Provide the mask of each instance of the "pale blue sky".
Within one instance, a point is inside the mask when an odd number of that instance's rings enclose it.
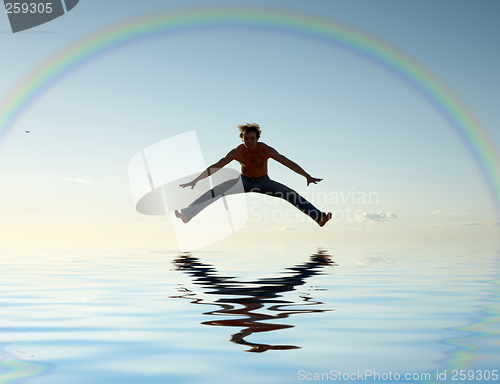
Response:
[[[368,212],[393,212],[399,217],[382,223],[333,222],[322,231],[330,236],[426,236],[489,237],[498,235],[498,226],[486,225],[496,220],[490,198],[469,153],[435,109],[401,80],[369,61],[332,45],[280,33],[237,29],[186,33],[147,40],[107,54],[74,71],[49,90],[29,108],[0,147],[1,209],[0,229],[7,236],[23,233],[55,236],[59,234],[140,237],[149,234],[159,237],[169,228],[168,218],[142,216],[135,212],[128,187],[127,163],[142,148],[176,134],[196,129],[207,165],[214,162],[239,143],[235,126],[243,122],[258,122],[263,129],[262,140],[323,180],[313,191],[331,193],[378,192],[378,205],[329,204],[324,210],[364,209]],[[408,54],[440,78],[475,114],[496,145],[500,146],[497,102],[500,98],[500,61],[498,45],[500,4],[491,0],[478,3],[460,1],[424,2],[376,1],[202,1],[151,1],[145,2],[84,0],[65,16],[24,33],[10,34],[6,14],[0,16],[0,41],[2,52],[0,98],[4,99],[8,91],[45,60],[81,38],[119,22],[160,11],[199,5],[238,5],[271,6],[339,21],[380,39]],[[270,164],[270,176],[305,194],[305,179],[275,163]],[[291,228],[307,233],[314,230],[303,222],[250,223],[248,230]]]

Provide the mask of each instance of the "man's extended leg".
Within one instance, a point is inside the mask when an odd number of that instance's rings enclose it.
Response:
[[[331,213],[324,213],[319,210],[312,204],[292,189],[282,184],[270,179],[267,175],[255,181],[253,187],[250,191],[253,192],[260,193],[284,199],[309,216],[321,226],[331,219]],[[245,184],[245,191],[247,188]]]

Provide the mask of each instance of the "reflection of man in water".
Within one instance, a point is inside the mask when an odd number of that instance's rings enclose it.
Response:
[[[225,157],[209,167],[191,182],[179,185],[184,188],[190,186],[192,190],[197,182],[213,174],[233,160],[239,161],[241,168],[241,179],[245,192],[256,192],[284,199],[309,216],[322,227],[331,219],[332,214],[321,212],[309,202],[293,190],[284,185],[270,179],[267,173],[267,163],[269,158],[274,159],[299,174],[305,177],[307,181],[307,185],[321,181],[322,179],[314,178],[306,172],[297,164],[280,154],[273,148],[259,141],[261,130],[258,124],[245,124],[238,127],[243,144],[229,151]],[[209,191],[196,200],[187,208],[175,211],[176,216],[186,223],[192,219],[207,204],[199,204],[219,197],[224,194],[230,194],[229,190],[233,183],[226,186],[222,184]]]
[[[323,313],[331,309],[311,308],[324,303],[315,300],[308,294],[300,294],[301,301],[290,301],[288,294],[304,286],[308,278],[325,274],[324,267],[329,266],[333,267],[337,266],[326,251],[321,249],[316,253],[310,256],[310,260],[293,266],[280,273],[279,277],[260,278],[252,281],[242,281],[227,275],[221,276],[213,265],[202,263],[196,256],[184,254],[173,261],[176,268],[191,276],[195,285],[202,286],[205,294],[215,296],[216,300],[212,301],[198,297],[195,292],[183,286],[179,287],[180,296],[170,297],[188,299],[192,304],[215,306],[221,307],[202,314],[207,315],[221,317],[214,320],[202,321],[203,325],[238,327],[240,331],[231,335],[230,342],[251,347],[248,351],[258,353],[270,350],[284,350],[300,348],[298,346],[270,344],[246,341],[246,338],[253,334],[285,329],[295,327],[290,324],[283,324],[284,320],[294,315],[300,314]]]

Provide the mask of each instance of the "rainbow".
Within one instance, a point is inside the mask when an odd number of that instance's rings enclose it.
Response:
[[[492,267],[492,272],[485,280],[481,281],[487,288],[482,289],[484,296],[478,300],[481,304],[476,306],[475,316],[471,317],[467,325],[449,328],[450,330],[460,332],[464,336],[449,338],[441,341],[440,343],[452,348],[441,361],[441,368],[433,372],[429,372],[431,375],[431,380],[415,380],[418,382],[435,384],[442,383],[444,380],[436,380],[437,374],[444,375],[446,372],[448,381],[454,370],[459,371],[465,369],[472,369],[473,364],[481,358],[475,351],[479,348],[474,345],[476,340],[481,339],[497,337],[500,333],[497,329],[498,320],[500,317],[500,311],[498,306],[500,289],[500,281],[499,277],[500,265],[500,261],[497,257]]]
[[[318,18],[281,10],[256,8],[194,8],[140,18],[114,26],[90,36],[70,46],[42,64],[9,93],[0,105],[0,144],[14,126],[17,119],[54,84],[72,71],[98,57],[122,46],[139,42],[144,39],[187,31],[217,28],[246,28],[292,34],[327,43],[347,50],[371,61],[385,69],[405,82],[428,101],[446,121],[468,150],[482,175],[498,214],[500,210],[500,163],[498,154],[484,130],[464,104],[435,76],[408,56],[383,42],[350,27]],[[446,341],[451,345],[459,347],[451,361],[454,366],[467,366],[471,358],[467,345],[460,345],[464,338]],[[499,313],[488,313],[488,322]],[[463,328],[471,332],[476,324]]]
[[[468,150],[484,179],[497,213],[500,218],[500,160],[495,148],[479,123],[460,100],[437,78],[416,62],[398,50],[366,34],[344,25],[338,23],[287,11],[256,8],[196,8],[164,13],[132,20],[99,32],[76,43],[57,54],[36,69],[8,94],[0,105],[0,144],[13,127],[16,120],[51,86],[71,71],[97,57],[119,47],[137,42],[147,38],[197,29],[224,28],[252,28],[258,30],[276,31],[298,35],[332,44],[360,55],[383,67],[407,83],[426,99],[443,117]]]
[[[52,369],[51,365],[44,363],[32,361],[21,360],[17,358],[12,354],[4,350],[3,347],[9,345],[6,343],[0,343],[0,384],[11,384],[18,383],[25,380],[50,374]]]

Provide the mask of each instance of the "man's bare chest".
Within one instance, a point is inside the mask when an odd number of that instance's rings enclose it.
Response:
[[[250,167],[258,167],[264,165],[267,161],[269,157],[265,155],[262,151],[257,151],[259,152],[253,152],[241,153],[239,157],[238,161],[243,164]]]

